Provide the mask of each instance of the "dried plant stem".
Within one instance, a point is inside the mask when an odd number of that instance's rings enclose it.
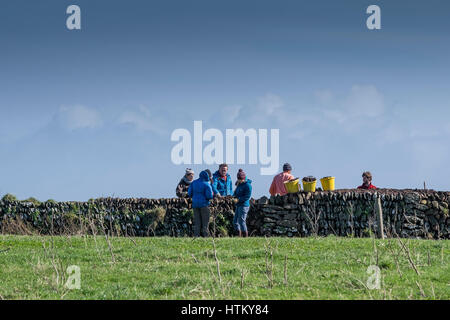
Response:
[[[105,236],[109,249],[112,259],[112,262],[115,263],[116,261],[115,262],[115,257],[113,252],[111,243],[108,235],[109,234],[109,230],[108,232],[105,232]]]
[[[287,287],[288,284],[287,271],[287,255],[285,255],[284,266],[284,283]]]
[[[408,249],[400,238],[399,236],[398,239],[398,240],[402,247],[412,268],[413,268],[417,275],[421,275],[420,274],[413,261],[410,254],[410,250]]]
[[[217,252],[215,242],[214,237],[212,237],[213,247],[214,252],[214,256],[216,263],[217,274],[219,279],[219,283],[220,285],[222,284],[222,280],[220,270],[220,264],[217,256]]]

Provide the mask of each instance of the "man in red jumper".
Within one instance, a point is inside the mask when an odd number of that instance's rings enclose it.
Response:
[[[362,176],[363,180],[363,184],[360,186],[358,186],[358,189],[378,189],[371,183],[372,181],[372,174],[368,171],[364,172],[363,172]]]
[[[287,194],[287,191],[285,187],[284,182],[287,181],[294,179],[294,177],[291,173],[292,168],[290,164],[286,162],[283,166],[283,172],[279,174],[278,174],[274,177],[271,185],[269,191],[269,193],[273,196],[277,194],[283,195]]]

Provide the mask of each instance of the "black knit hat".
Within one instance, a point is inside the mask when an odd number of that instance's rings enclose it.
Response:
[[[237,174],[237,179],[241,180],[245,180],[246,176],[245,171],[244,173],[243,169],[239,169],[238,173]]]

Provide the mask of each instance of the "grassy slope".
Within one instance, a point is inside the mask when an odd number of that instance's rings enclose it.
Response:
[[[0,235],[0,299],[214,299],[417,299],[450,299],[449,241],[421,240],[403,240],[410,249],[412,259],[420,274],[416,274],[397,240],[384,240],[340,238],[251,238],[247,239],[229,238],[216,239],[217,256],[220,261],[221,284],[218,279],[212,239],[172,238],[112,238],[112,255],[105,237],[49,237]],[[81,269],[81,290],[68,290],[63,286],[66,267],[70,265],[78,265]],[[381,290],[369,290],[366,285],[369,276],[366,272],[369,265],[376,263],[377,250],[382,276]],[[273,247],[273,283],[271,288],[266,271],[266,246]],[[287,285],[284,280],[285,256],[287,256]],[[243,288],[241,289],[242,270],[244,274]],[[58,285],[56,274],[60,275]]]

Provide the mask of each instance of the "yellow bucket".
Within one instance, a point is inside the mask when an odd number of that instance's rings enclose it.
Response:
[[[320,179],[322,186],[323,190],[327,191],[331,191],[335,189],[335,177],[325,177],[321,179]]]
[[[286,181],[284,183],[285,187],[287,192],[290,193],[297,193],[299,190],[300,185],[299,184],[299,178],[295,178],[297,179]]]
[[[302,179],[303,186],[303,190],[307,192],[315,192],[316,186],[316,184],[317,180],[316,180],[312,182],[307,182],[303,180]]]

